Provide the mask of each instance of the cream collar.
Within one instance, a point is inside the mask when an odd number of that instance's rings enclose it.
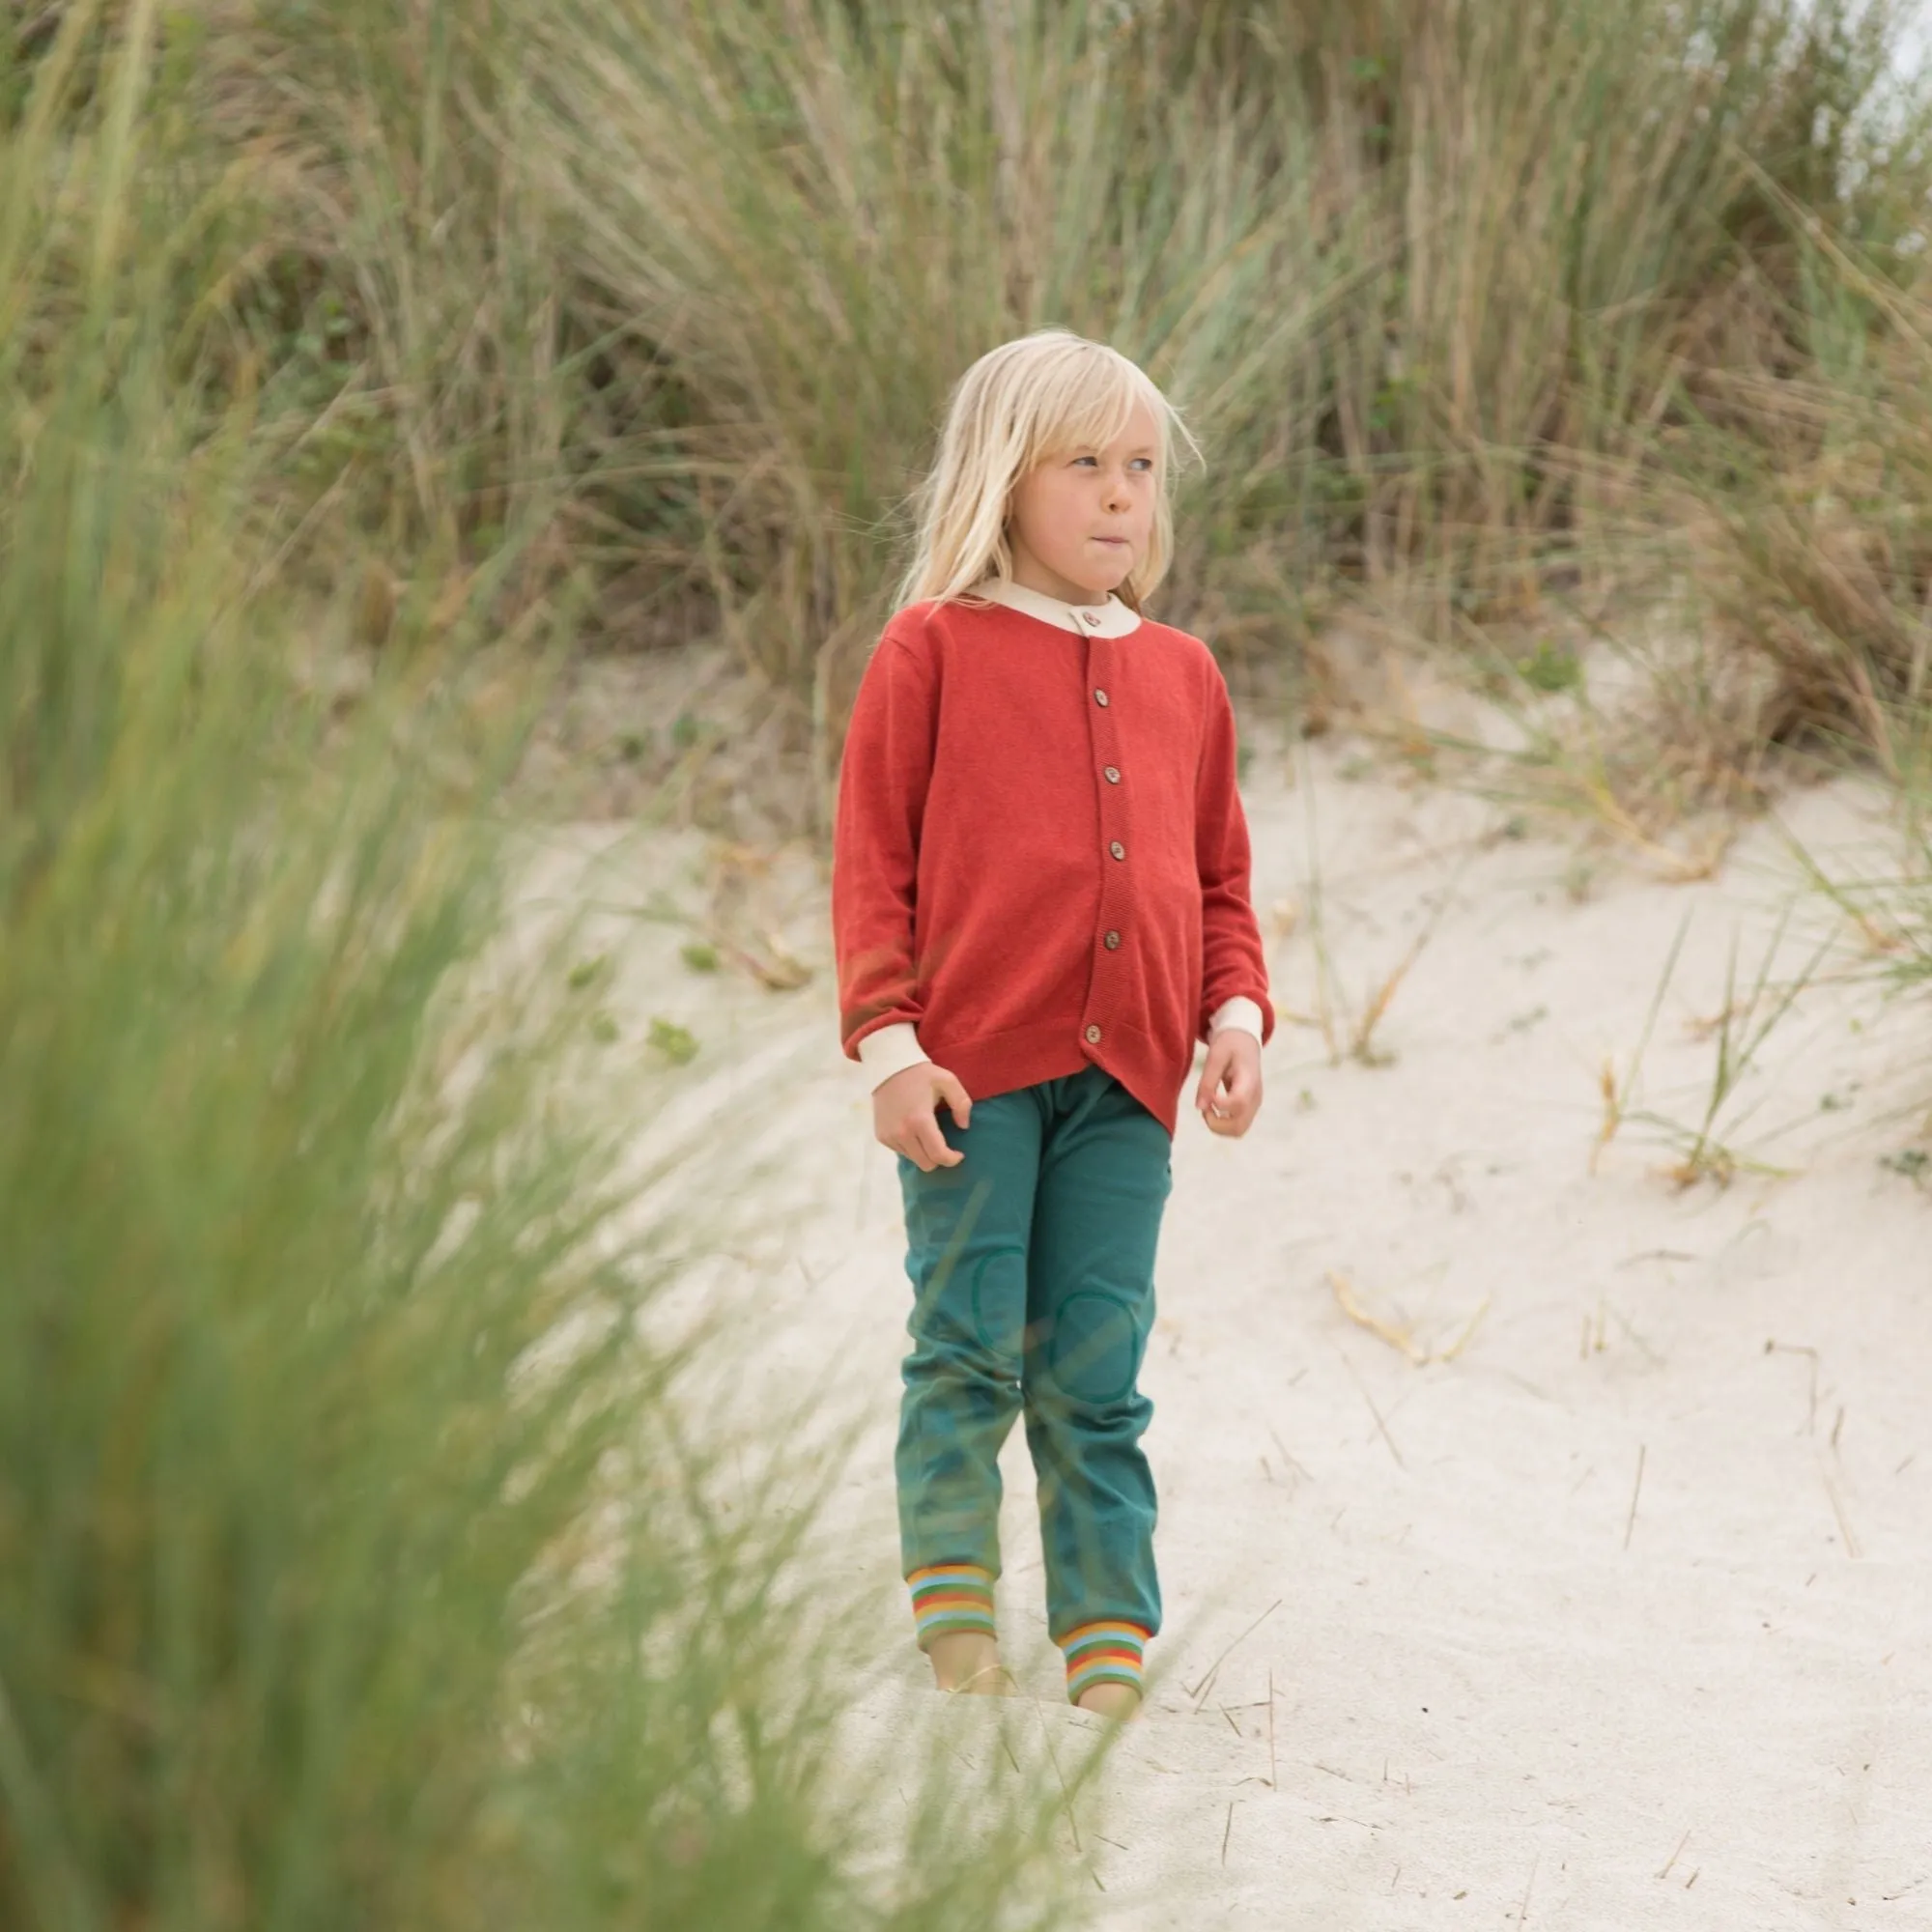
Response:
[[[1003,578],[989,577],[977,583],[968,594],[1015,611],[1048,624],[1083,636],[1116,639],[1129,635],[1140,627],[1142,617],[1117,596],[1111,595],[1103,606],[1069,605]]]

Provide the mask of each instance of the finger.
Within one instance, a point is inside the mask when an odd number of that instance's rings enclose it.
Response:
[[[923,1173],[931,1173],[945,1151],[944,1143],[938,1134],[930,1114],[922,1120],[918,1115],[901,1121],[896,1132],[896,1145],[903,1157],[910,1161]]]
[[[1201,1078],[1196,1096],[1196,1107],[1205,1113],[1216,1102],[1227,1072],[1225,1056],[1219,1055],[1211,1048]]]
[[[962,1083],[954,1076],[947,1073],[939,1084],[941,1094],[957,1126],[963,1130],[969,1125],[972,1102]]]
[[[936,1167],[956,1165],[962,1157],[948,1146],[933,1115],[929,1111],[915,1118],[908,1125],[908,1136],[915,1143],[926,1172]]]

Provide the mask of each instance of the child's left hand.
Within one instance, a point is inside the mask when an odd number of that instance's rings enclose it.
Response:
[[[1250,1033],[1230,1027],[1218,1034],[1209,1046],[1195,1103],[1210,1132],[1226,1137],[1244,1136],[1259,1112],[1263,1096],[1260,1042]]]

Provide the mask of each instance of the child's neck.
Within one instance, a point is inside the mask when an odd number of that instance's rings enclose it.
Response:
[[[1015,556],[1012,565],[1012,581],[1021,587],[1074,607],[1101,607],[1110,602],[1112,592],[1091,590],[1063,578],[1029,556]]]

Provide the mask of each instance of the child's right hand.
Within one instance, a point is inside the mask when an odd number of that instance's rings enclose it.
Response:
[[[943,1101],[961,1131],[969,1126],[971,1100],[957,1077],[928,1061],[906,1068],[882,1083],[873,1093],[875,1136],[882,1145],[912,1161],[923,1172],[958,1165],[965,1155],[948,1146],[936,1119],[936,1106]]]

